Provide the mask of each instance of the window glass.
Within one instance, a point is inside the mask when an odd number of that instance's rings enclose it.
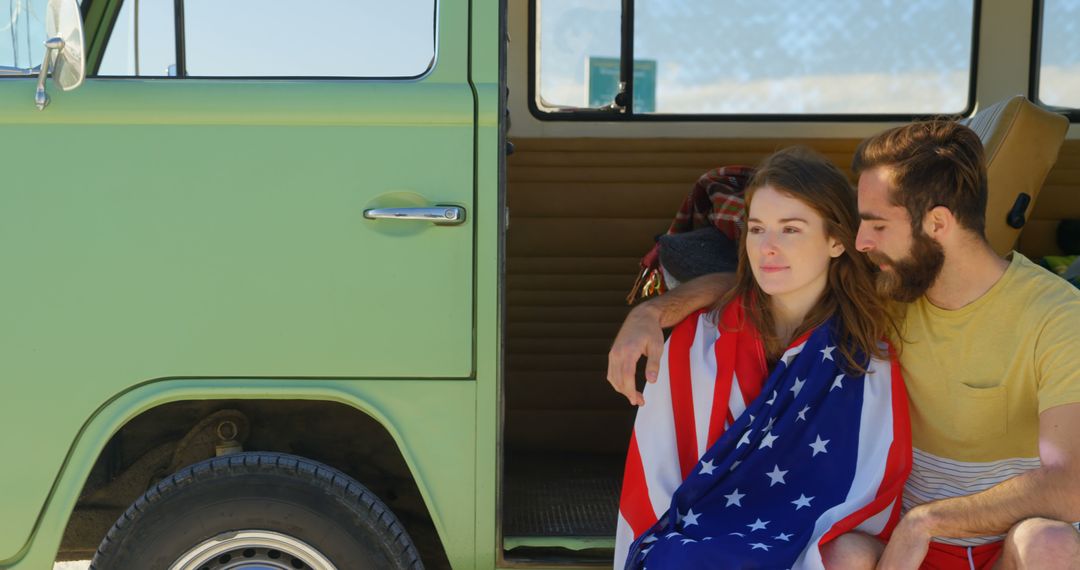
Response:
[[[127,0],[122,6],[112,32],[98,72],[99,76],[164,76],[175,75],[175,14],[173,0]]]
[[[432,65],[435,53],[435,0],[306,0],[302,2],[269,2],[265,0],[184,0],[186,75],[194,77],[234,76],[276,77],[411,77],[421,75]]]
[[[1080,0],[1044,0],[1042,16],[1042,43],[1040,53],[1038,96],[1039,101],[1048,105],[1061,107],[1080,108]]]
[[[970,97],[974,1],[968,0],[725,0],[707,3],[697,0],[634,0],[634,114],[941,114],[965,111]],[[615,55],[619,47],[619,2],[576,0],[544,0],[539,18],[540,84],[543,101],[589,100],[590,84],[583,80],[593,58]],[[548,5],[560,5],[558,17],[546,13]],[[560,100],[554,97],[561,89],[568,95]],[[611,5],[605,12],[596,7]]]
[[[42,63],[44,55],[45,25],[45,7],[48,0],[0,0],[0,66],[15,67],[25,69],[36,67]]]
[[[621,14],[621,0],[540,0],[537,33],[538,42],[539,105],[550,108],[591,107],[595,108],[611,104],[618,87],[619,73]]]

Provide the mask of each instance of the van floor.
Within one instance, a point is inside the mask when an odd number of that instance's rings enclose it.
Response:
[[[504,548],[540,547],[561,548],[569,550],[613,549],[622,474],[625,460],[624,455],[570,454],[557,452],[539,453],[518,453],[508,453],[504,465],[503,524]]]

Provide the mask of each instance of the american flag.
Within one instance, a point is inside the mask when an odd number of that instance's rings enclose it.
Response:
[[[733,302],[724,310],[718,325],[716,312],[698,311],[674,329],[664,348],[658,381],[645,387],[645,406],[639,409],[629,449],[620,506],[615,557],[615,568],[823,568],[819,547],[850,529],[886,538],[899,517],[901,495],[912,459],[906,394],[895,355],[888,361],[872,359],[866,375],[846,375],[835,340],[833,319],[794,342],[768,375],[761,340],[743,318],[740,302]]]

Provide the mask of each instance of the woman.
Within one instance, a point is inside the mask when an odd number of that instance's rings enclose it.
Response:
[[[824,158],[806,149],[792,148],[773,154],[759,168],[748,186],[746,230],[742,238],[735,287],[714,310],[694,313],[674,329],[665,346],[658,382],[646,386],[646,405],[639,410],[627,460],[616,548],[616,567],[639,568],[822,568],[821,547],[844,532],[855,530],[885,537],[899,516],[899,502],[911,457],[906,398],[896,358],[882,339],[896,330],[886,304],[876,293],[869,263],[853,246],[859,218],[848,178]]]

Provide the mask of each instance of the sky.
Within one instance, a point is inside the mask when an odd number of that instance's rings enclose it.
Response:
[[[727,0],[719,3],[696,0],[636,0],[634,58],[657,61],[657,111],[676,113],[844,113],[944,113],[960,111],[966,106],[971,56],[973,0]],[[543,99],[553,105],[578,106],[586,103],[586,73],[588,57],[619,56],[621,0],[541,0],[540,41],[540,88]],[[1080,69],[1080,0],[1046,0],[1049,13],[1047,39],[1057,43],[1045,52],[1048,77],[1044,78],[1044,91],[1062,91],[1060,97],[1080,106],[1080,83],[1069,89],[1056,78],[1070,79],[1071,70]]]

